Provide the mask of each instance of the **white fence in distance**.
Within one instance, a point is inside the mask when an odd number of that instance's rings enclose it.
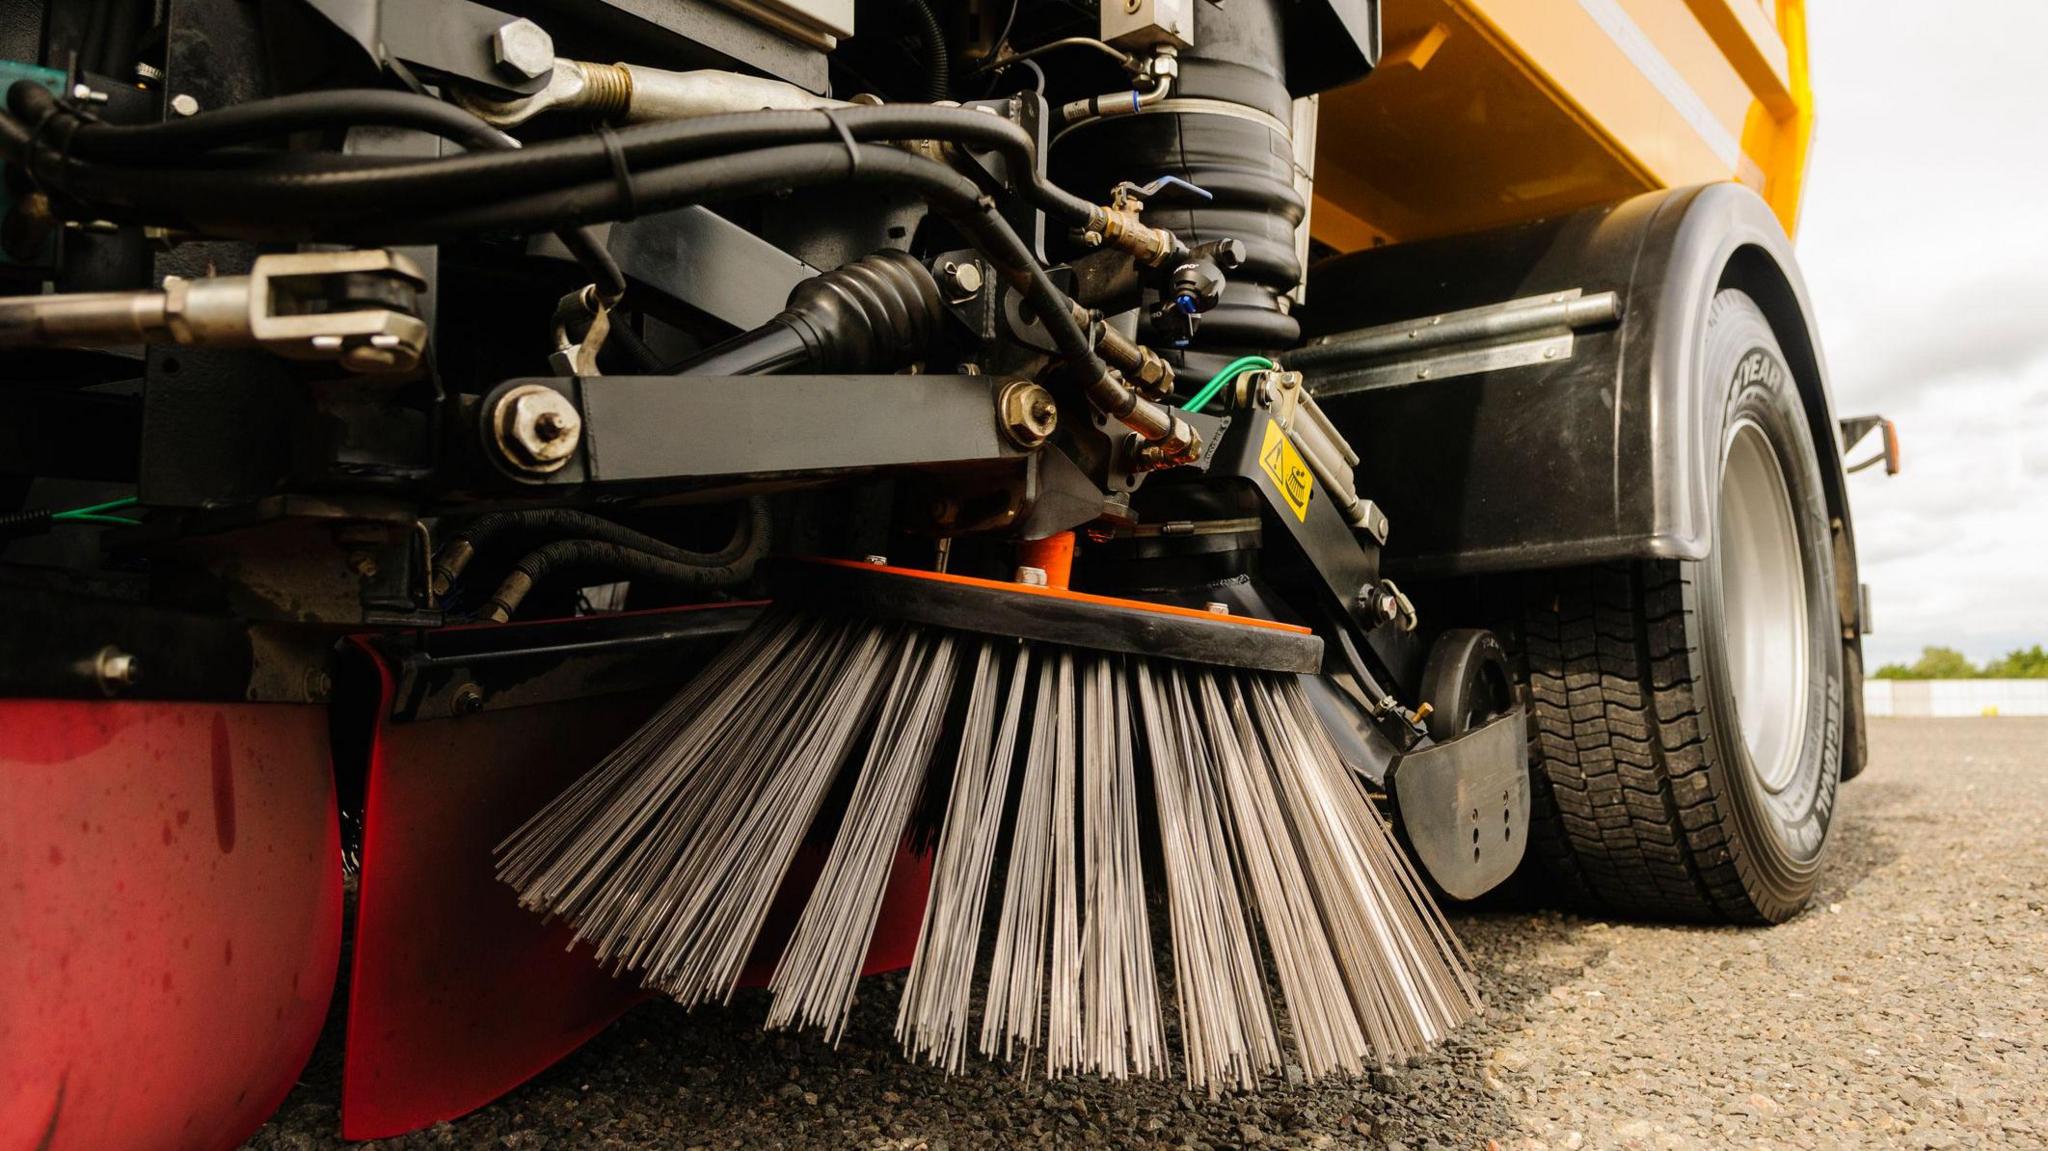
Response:
[[[1866,679],[1864,697],[1867,716],[1926,717],[2048,716],[2048,679],[1888,680]]]

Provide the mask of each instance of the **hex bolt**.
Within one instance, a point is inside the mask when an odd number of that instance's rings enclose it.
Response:
[[[1026,380],[1015,380],[1006,385],[999,394],[997,402],[999,424],[1006,437],[1017,446],[1026,450],[1034,450],[1042,446],[1057,428],[1058,408],[1050,393],[1036,383]]]
[[[508,391],[496,402],[489,428],[500,458],[513,469],[530,474],[546,474],[559,470],[574,456],[581,442],[581,417],[573,403],[563,394],[543,385],[522,385]]]
[[[530,19],[520,18],[504,23],[493,32],[491,42],[493,59],[501,68],[526,80],[538,79],[552,71],[555,60],[554,44],[548,32]]]
[[[201,105],[196,97],[188,93],[180,93],[173,96],[169,102],[169,108],[176,115],[182,117],[189,117],[197,115],[201,109]]]
[[[1232,610],[1228,604],[1220,601],[1207,601],[1204,606],[1204,610],[1211,614],[1229,616]]]
[[[1039,587],[1047,587],[1048,579],[1048,573],[1042,568],[1031,566],[1018,566],[1013,575],[1013,582],[1021,585]]]
[[[888,566],[888,559],[885,555],[873,554],[868,554],[864,556],[864,562],[871,565],[878,566]]]
[[[362,579],[374,579],[380,569],[376,558],[368,552],[356,551],[348,556],[347,564],[350,571]]]
[[[473,682],[466,682],[457,689],[452,700],[452,710],[457,715],[473,715],[480,712],[484,705],[484,695],[480,687]]]
[[[140,668],[136,657],[113,645],[102,647],[94,658],[93,666],[94,677],[103,693],[111,698],[134,684],[140,679]]]

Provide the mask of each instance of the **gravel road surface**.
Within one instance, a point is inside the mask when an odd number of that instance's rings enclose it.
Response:
[[[1867,774],[1844,788],[1828,866],[1813,910],[1771,931],[1609,924],[1556,913],[1462,911],[1453,916],[1481,975],[1490,1012],[1431,1057],[1357,1083],[1286,1086],[1209,1102],[1169,1085],[1025,1081],[983,1065],[953,1079],[900,1060],[890,1039],[897,983],[875,979],[842,1046],[760,1032],[761,1001],[690,1015],[663,1005],[643,1006],[581,1051],[503,1100],[461,1121],[370,1146],[390,1148],[880,1148],[934,1151],[1011,1146],[1523,1148],[1864,1147],[2048,1147],[2048,720],[1872,720],[1873,759]],[[274,1151],[338,1147],[339,1033],[332,1024],[301,1085],[247,1148]]]

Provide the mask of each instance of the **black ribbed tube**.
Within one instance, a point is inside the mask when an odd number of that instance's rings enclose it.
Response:
[[[719,589],[737,586],[750,579],[759,556],[748,551],[731,563],[714,567],[679,562],[651,553],[600,540],[568,539],[554,541],[523,556],[493,594],[486,614],[500,621],[511,618],[532,590],[557,574],[570,571],[593,571],[633,580],[646,580],[670,586],[694,589]]]
[[[674,374],[750,375],[799,370],[836,372],[892,369],[924,354],[946,311],[935,280],[921,262],[903,252],[875,253],[801,282],[791,292],[787,308],[765,324],[665,370]]]
[[[599,516],[575,509],[552,508],[511,510],[481,514],[450,534],[436,553],[432,574],[435,594],[445,594],[476,554],[505,534],[572,536],[596,540],[656,556],[674,563],[710,569],[726,569],[751,554],[756,560],[766,547],[770,532],[769,510],[764,497],[748,499],[745,511],[729,543],[712,552],[692,552]]]
[[[933,102],[951,99],[951,69],[950,54],[943,29],[926,0],[899,0],[900,7],[911,17],[926,48],[925,62],[927,70],[924,99]]]

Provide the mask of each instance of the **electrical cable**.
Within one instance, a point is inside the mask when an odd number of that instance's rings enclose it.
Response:
[[[918,27],[918,33],[927,48],[925,95],[926,101],[935,102],[951,99],[951,65],[950,54],[943,30],[929,5],[923,0],[898,0],[899,7],[910,13]]]
[[[1247,355],[1232,361],[1217,372],[1181,406],[1183,411],[1201,411],[1226,386],[1242,373],[1251,370],[1270,370],[1278,366],[1274,361],[1264,356]]]
[[[86,507],[50,512],[51,519],[57,521],[103,522],[109,521],[130,524],[139,522],[132,519],[101,514],[114,510],[136,505],[139,501],[134,497],[125,497]]]
[[[1082,36],[1070,36],[1032,47],[1024,51],[993,59],[976,68],[972,74],[1001,70],[1018,63],[1038,57],[1058,49],[1069,47],[1087,47],[1098,50],[1107,55],[1128,71],[1135,68],[1134,57],[1099,39]]]

